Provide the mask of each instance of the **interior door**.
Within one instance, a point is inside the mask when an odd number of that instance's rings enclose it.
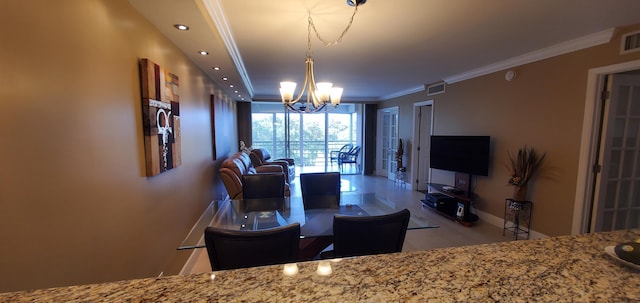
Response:
[[[395,108],[389,112],[389,118],[388,133],[387,135],[388,139],[385,145],[389,147],[386,150],[388,166],[387,174],[387,178],[394,180],[395,179],[398,166],[395,158],[395,154],[397,150],[398,146],[398,140],[399,136],[398,131],[398,112],[397,108]]]
[[[430,141],[432,118],[432,105],[418,106],[418,125],[417,125],[419,133],[418,151],[418,166],[416,190],[420,191],[427,190],[427,184],[429,181],[430,155]]]
[[[390,179],[394,179],[397,166],[397,164],[394,159],[398,141],[398,108],[396,107],[389,108],[378,110],[378,137],[381,139],[377,142],[376,165],[376,175],[385,176]]]
[[[601,171],[596,178],[595,187],[591,230],[595,232],[635,228],[640,228],[640,86],[640,71],[630,72],[631,73],[617,74],[610,77],[609,86],[609,98],[605,104],[603,112],[600,153],[599,164]]]

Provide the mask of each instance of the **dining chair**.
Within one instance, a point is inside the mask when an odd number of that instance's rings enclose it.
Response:
[[[372,216],[351,216],[335,215],[333,225],[333,251],[326,251],[321,253],[321,258],[345,257],[386,253],[401,252],[403,245],[410,217],[410,212],[407,208],[391,214]]]
[[[325,172],[321,173],[304,173],[299,176],[304,209],[331,208],[338,208],[340,203],[340,186],[341,178],[339,172]]]
[[[233,269],[296,262],[298,257],[300,242],[300,223],[294,223],[289,225],[256,231],[236,230],[232,230],[222,229],[210,226],[206,228],[204,234],[205,242],[212,270],[218,270]]]
[[[242,185],[243,199],[274,198],[284,198],[285,194],[285,175],[282,173],[261,173],[257,174],[248,174],[242,175]]]

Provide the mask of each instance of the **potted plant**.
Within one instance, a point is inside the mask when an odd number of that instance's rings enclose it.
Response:
[[[546,155],[544,153],[540,155],[533,147],[529,147],[525,145],[525,146],[519,149],[517,155],[514,156],[510,151],[509,154],[509,163],[508,167],[511,174],[508,183],[514,187],[513,199],[517,201],[527,201],[527,189],[528,183],[541,165]]]

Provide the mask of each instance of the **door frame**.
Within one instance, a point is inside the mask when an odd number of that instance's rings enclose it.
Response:
[[[589,69],[588,74],[585,105],[579,159],[576,190],[575,194],[574,209],[571,232],[573,235],[585,233],[589,231],[590,207],[593,188],[595,184],[595,178],[592,172],[599,146],[597,145],[599,133],[598,126],[598,119],[601,114],[600,105],[600,92],[604,84],[604,77],[609,74],[620,73],[640,69],[640,60],[636,60],[627,62],[600,67]]]
[[[411,168],[410,173],[407,180],[409,180],[408,184],[410,189],[414,188],[416,178],[419,176],[419,154],[417,150],[419,146],[415,145],[415,143],[419,142],[420,132],[419,128],[420,122],[418,115],[418,111],[420,107],[425,106],[432,106],[431,111],[431,118],[430,133],[433,134],[434,124],[434,119],[433,119],[435,110],[434,101],[433,99],[425,101],[419,102],[413,104],[413,143],[411,154]],[[428,175],[431,179],[431,170],[429,169]]]

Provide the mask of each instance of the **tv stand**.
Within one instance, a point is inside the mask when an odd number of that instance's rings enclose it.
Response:
[[[442,200],[440,204],[433,203],[429,203],[427,197],[422,201],[423,205],[429,207],[441,215],[459,223],[467,227],[471,227],[478,219],[477,215],[471,213],[470,210],[474,195],[470,193],[453,188],[453,187],[442,184],[434,183],[428,183],[429,193],[426,195],[434,194],[440,197],[445,196]]]

